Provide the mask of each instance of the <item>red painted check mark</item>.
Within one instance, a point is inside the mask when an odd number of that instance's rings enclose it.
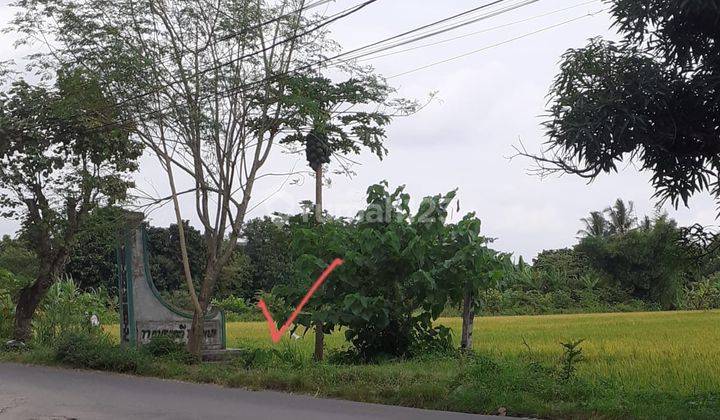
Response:
[[[275,343],[279,342],[281,338],[291,325],[312,296],[323,283],[334,269],[343,263],[343,260],[339,259],[335,259],[323,272],[317,280],[313,284],[296,308],[282,327],[278,330],[274,321],[266,306],[265,302],[262,299],[257,303],[267,321],[271,336],[272,341]]]

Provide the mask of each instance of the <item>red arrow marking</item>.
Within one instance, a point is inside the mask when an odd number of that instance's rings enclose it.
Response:
[[[343,263],[343,260],[339,259],[335,259],[323,272],[317,280],[313,284],[294,311],[282,327],[278,330],[272,317],[268,310],[264,300],[261,299],[258,303],[258,305],[267,321],[271,336],[272,341],[275,343],[279,342],[281,338],[291,325],[312,296],[322,284],[334,269]]]

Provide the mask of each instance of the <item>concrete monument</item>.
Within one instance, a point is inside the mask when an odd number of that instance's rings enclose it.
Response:
[[[120,335],[122,343],[134,346],[146,344],[154,337],[163,335],[171,337],[179,342],[187,342],[192,320],[192,313],[175,307],[164,301],[154,284],[149,271],[147,244],[147,235],[143,221],[144,217],[141,213],[129,213],[128,226],[122,235],[118,251],[120,316]],[[224,314],[219,310],[206,314],[204,328],[204,351],[210,352],[226,349],[226,339]]]

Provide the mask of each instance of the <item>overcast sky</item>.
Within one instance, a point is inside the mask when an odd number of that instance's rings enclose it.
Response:
[[[353,178],[334,176],[325,194],[325,207],[334,214],[351,216],[362,206],[367,185],[388,179],[392,186],[404,185],[414,199],[458,188],[462,214],[474,210],[482,220],[485,234],[497,238],[494,248],[531,259],[541,250],[565,247],[575,243],[580,222],[590,211],[604,209],[618,197],[634,201],[639,215],[652,214],[655,209],[648,175],[629,166],[618,174],[606,175],[588,186],[584,180],[570,176],[542,180],[526,173],[532,162],[522,159],[508,160],[520,139],[529,150],[538,150],[544,139],[541,125],[547,91],[557,70],[560,56],[566,50],[583,46],[589,38],[597,36],[615,37],[608,14],[600,11],[605,7],[600,1],[560,0],[540,0],[535,3],[442,36],[438,40],[480,31],[484,32],[435,46],[377,59],[371,62],[380,74],[388,77],[538,31],[531,35],[462,58],[388,80],[405,97],[425,98],[430,92],[438,91],[438,99],[416,115],[395,121],[389,130],[388,142],[389,156],[381,162],[369,155],[361,156]],[[362,11],[333,25],[333,35],[346,51],[480,5],[486,1],[456,0],[379,0]],[[250,216],[260,216],[274,211],[291,212],[300,210],[297,202],[313,198],[313,180],[307,177],[301,185],[292,185],[283,177],[268,177],[259,184],[253,197],[254,203],[261,203]],[[667,210],[681,224],[716,224],[714,203],[706,194],[691,200],[690,209]],[[167,190],[166,182],[152,157],[146,157],[137,178],[138,185],[146,189]],[[274,171],[304,168],[304,160],[277,153],[268,169]],[[149,215],[152,224],[167,225],[175,219],[169,206]],[[0,47],[3,59],[22,55],[11,47],[12,35],[0,35]],[[326,13],[332,13],[358,3],[350,0],[337,0]],[[4,220],[0,222],[0,234],[15,232],[17,223]],[[14,13],[4,0],[0,9],[0,21],[5,21]],[[544,31],[540,30],[583,16],[578,20]],[[192,220],[192,208],[187,206],[184,217]]]

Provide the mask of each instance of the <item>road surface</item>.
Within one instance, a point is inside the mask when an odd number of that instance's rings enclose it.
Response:
[[[443,419],[454,420],[478,420],[501,419],[508,417],[479,416],[317,398],[272,392],[256,392],[149,378],[144,378],[98,372],[80,371],[14,364],[0,364],[0,420],[28,419],[51,420],[76,419],[80,420],[125,419],[243,419],[262,420],[266,419],[301,420],[368,420],[372,419],[417,420]]]

